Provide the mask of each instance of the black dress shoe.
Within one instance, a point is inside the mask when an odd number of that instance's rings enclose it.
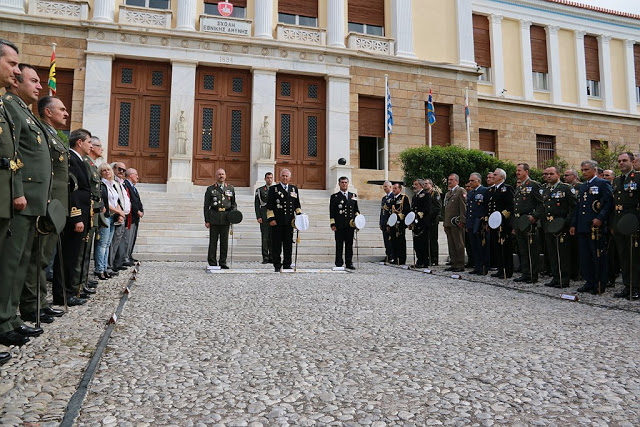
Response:
[[[498,272],[491,274],[491,277],[499,278],[503,278],[504,277],[504,273],[502,272]]]
[[[613,295],[616,298],[628,298],[629,294],[629,291],[620,291],[622,292],[618,292]]]
[[[87,281],[87,287],[92,288],[92,289],[97,287],[99,281],[91,279]]]
[[[119,272],[114,269],[113,271],[109,272],[105,272],[107,278],[115,277],[119,276]]]
[[[455,272],[463,272],[466,270],[463,268],[452,268],[448,271]]]
[[[635,293],[633,294],[629,297],[627,298],[631,301],[640,299],[640,293]]]
[[[348,264],[347,266],[346,264],[346,269],[352,270],[356,270],[355,266],[352,264]]]
[[[78,298],[86,300],[89,300],[90,298],[92,296],[84,292],[80,292],[78,295]]]
[[[274,270],[275,272],[279,272],[281,271],[281,267],[279,266],[274,266]]]
[[[467,268],[474,268],[474,265],[472,264],[467,263],[464,267]]]
[[[264,260],[260,263],[263,264],[269,264],[269,261],[268,260]]]
[[[29,338],[18,333],[14,331],[9,331],[0,335],[0,344],[8,346],[13,345],[20,346],[25,344],[29,342]]]
[[[575,291],[578,292],[589,292],[593,290],[594,289],[588,288],[585,286],[583,286],[579,288]]]
[[[36,337],[42,334],[44,329],[40,328],[33,328],[23,324],[23,325],[20,326],[14,329],[14,333],[15,332],[23,336],[30,337]]]
[[[543,286],[555,288],[560,288],[560,283],[555,281],[552,281],[547,283]]]
[[[446,271],[452,271],[455,269],[452,267],[447,267],[443,270]]]
[[[92,294],[96,294],[97,291],[96,290],[85,287],[83,287],[82,291],[87,294],[92,295]]]
[[[11,358],[12,357],[10,353],[8,352],[0,352],[0,365],[1,365],[9,361]]]
[[[53,316],[45,314],[42,310],[40,313],[40,322],[45,323],[53,323],[54,319]],[[20,316],[24,321],[36,322],[36,318],[35,313],[21,313]]]
[[[288,266],[283,266],[283,269],[286,270],[290,270],[292,269],[290,265]]]
[[[225,264],[220,264],[221,269],[225,269],[223,270],[229,269],[229,266]]]
[[[84,305],[87,301],[86,299],[79,298],[75,296],[71,296],[67,301],[67,305],[70,306]]]
[[[513,282],[530,282],[531,279],[529,277],[522,276],[513,280],[515,281]]]
[[[56,317],[60,317],[64,315],[65,314],[64,310],[55,309],[50,307],[46,307],[41,311],[46,314],[50,316]]]
[[[123,263],[123,266],[130,267],[135,265],[134,262],[128,261],[130,262],[127,262]]]
[[[96,277],[100,280],[107,280],[111,277],[105,272],[100,272],[102,273],[97,273],[95,277]]]

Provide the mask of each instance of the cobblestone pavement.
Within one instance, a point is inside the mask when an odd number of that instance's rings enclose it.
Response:
[[[638,313],[561,300],[556,290],[536,286],[537,294],[461,280],[369,264],[354,273],[319,273],[275,274],[265,267],[261,272],[206,274],[202,263],[145,263],[108,345],[77,420],[77,425],[222,425],[231,426],[312,425],[379,426],[392,425],[575,425],[582,424],[631,426],[640,424],[640,317]],[[586,301],[636,310],[638,302],[619,302],[606,295]],[[27,368],[32,364],[44,364],[34,346],[25,360],[8,369]],[[11,400],[35,401],[35,396],[12,392]],[[256,268],[255,264],[235,264],[234,268]]]

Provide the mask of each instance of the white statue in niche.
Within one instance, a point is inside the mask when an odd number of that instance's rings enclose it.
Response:
[[[180,116],[175,126],[175,130],[177,131],[177,145],[176,154],[182,155],[186,155],[187,134],[186,133],[186,119],[184,116],[184,112],[185,111],[181,110]]]
[[[261,153],[261,158],[271,160],[271,142],[269,126],[269,121],[268,123],[269,117],[264,115],[264,120],[259,131],[259,134],[262,138]]]

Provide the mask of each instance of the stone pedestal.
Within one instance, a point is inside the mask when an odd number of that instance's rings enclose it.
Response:
[[[274,182],[276,182],[277,178],[275,175],[275,167],[276,163],[274,160],[270,160],[260,159],[255,162],[254,164],[257,176],[257,178],[253,186],[254,191],[259,187],[265,184],[264,175],[268,172],[274,173]]]
[[[352,181],[351,177],[354,166],[348,164],[344,165],[334,164],[329,169],[329,182],[333,181],[334,185],[328,185],[326,189],[334,193],[339,191],[339,187],[338,178],[344,176],[349,177],[349,186],[348,191],[352,192],[357,194],[357,189]]]
[[[167,193],[182,193],[191,192],[193,189],[193,185],[191,181],[191,174],[192,168],[191,161],[191,157],[187,155],[180,155],[176,154],[170,158],[169,171],[169,178],[167,184]]]

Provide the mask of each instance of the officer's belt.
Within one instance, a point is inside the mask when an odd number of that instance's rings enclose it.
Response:
[[[219,213],[220,212],[223,212],[227,209],[225,208],[218,208]]]

